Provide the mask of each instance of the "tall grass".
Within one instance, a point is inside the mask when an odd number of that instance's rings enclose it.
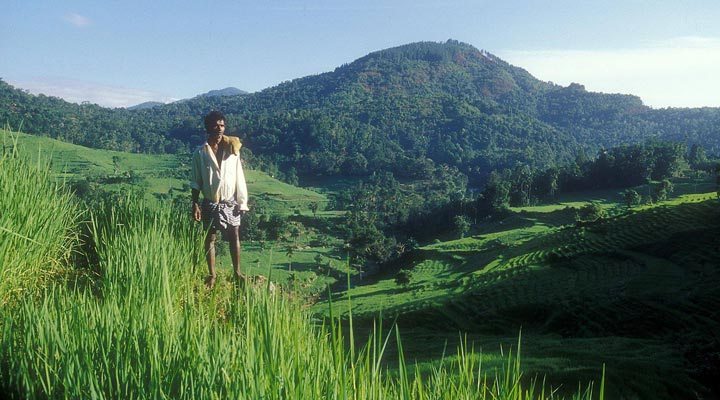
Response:
[[[89,247],[99,287],[47,283],[42,297],[26,298],[2,310],[0,330],[0,389],[14,398],[235,399],[519,399],[553,398],[541,385],[523,380],[518,356],[509,356],[507,366],[501,371],[484,371],[472,349],[461,345],[457,357],[434,368],[424,376],[403,361],[400,334],[396,329],[386,333],[378,326],[364,347],[346,346],[348,332],[332,318],[319,325],[296,298],[251,284],[241,289],[223,283],[210,292],[200,285],[203,266],[202,233],[190,224],[188,215],[170,210],[149,209],[139,200],[129,199],[93,209]],[[384,365],[384,351],[391,339],[398,342],[400,368],[390,374]],[[591,388],[579,393],[577,398],[592,399]],[[71,227],[66,219],[51,223]],[[31,186],[21,186],[14,190],[28,192]],[[18,177],[22,169],[9,168]]]
[[[2,149],[0,156],[0,307],[5,307],[14,299],[30,295],[47,281],[48,277],[58,273],[67,263],[69,257],[77,242],[76,227],[79,216],[78,208],[73,205],[72,196],[58,183],[48,178],[48,157],[39,157],[37,164],[18,157],[16,150],[17,140],[8,131],[0,130]]]

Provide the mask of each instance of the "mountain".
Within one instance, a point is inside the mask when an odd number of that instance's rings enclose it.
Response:
[[[250,94],[247,92],[234,87],[227,87],[227,88],[215,90],[212,90],[203,94],[198,95],[197,97],[215,97],[228,96],[245,95]]]
[[[71,105],[59,99],[28,95],[0,81],[0,119],[15,127],[22,121],[24,130],[90,146],[129,151],[156,153],[186,151],[202,139],[201,116],[211,109],[221,109],[228,117],[229,132],[244,138],[247,159],[258,167],[303,176],[368,176],[380,172],[390,172],[399,177],[413,179],[425,177],[442,167],[467,177],[472,184],[482,184],[490,171],[525,164],[537,168],[572,161],[580,151],[593,155],[603,148],[652,140],[671,140],[703,145],[709,154],[720,154],[720,108],[654,110],[642,104],[637,96],[588,92],[580,83],[565,87],[538,80],[523,69],[511,65],[488,52],[453,40],[444,43],[420,42],[375,52],[324,74],[302,77],[253,94],[221,96],[208,94],[146,110],[112,110],[90,105]]]
[[[228,87],[223,89],[213,90],[196,96],[196,98],[201,97],[215,97],[232,96],[245,95],[250,94],[247,92],[234,87]],[[166,104],[167,103],[152,101],[149,101],[125,108],[131,110],[140,110],[152,108]],[[182,101],[186,101],[189,99],[181,100]]]
[[[388,170],[398,176],[412,178],[427,175],[431,165],[446,165],[456,168],[473,182],[481,183],[492,169],[511,168],[520,163],[540,167],[571,161],[582,150],[591,155],[603,148],[653,139],[670,139],[703,144],[711,152],[720,153],[720,136],[714,122],[720,119],[719,109],[677,110],[675,117],[668,118],[666,110],[651,110],[636,96],[587,92],[580,83],[564,87],[537,80],[525,70],[511,65],[490,53],[456,41],[443,43],[421,42],[375,52],[327,73],[297,79],[249,96],[242,104],[226,103],[226,111],[244,121],[247,147],[281,166],[294,167],[300,174],[351,175],[365,176]],[[665,115],[663,123],[657,121]]]
[[[159,106],[166,104],[162,102],[151,101],[147,101],[149,102],[145,102],[132,106],[126,108],[129,110],[137,110],[153,108]]]

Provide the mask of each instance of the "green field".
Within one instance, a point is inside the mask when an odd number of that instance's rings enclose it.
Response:
[[[353,275],[351,289],[331,293],[333,313],[347,319],[352,309],[355,340],[359,347],[372,333],[375,319],[382,317],[388,327],[396,320],[402,337],[402,353],[393,340],[386,345],[384,364],[390,377],[404,371],[398,353],[420,373],[430,377],[447,363],[481,363],[485,371],[501,371],[507,359],[507,349],[516,348],[518,334],[522,331],[524,383],[536,375],[561,395],[570,396],[577,391],[578,382],[598,381],[606,365],[608,398],[689,398],[706,390],[719,362],[711,333],[720,330],[720,271],[720,208],[712,181],[707,178],[677,178],[673,195],[666,201],[626,208],[619,190],[562,194],[550,204],[510,209],[508,216],[475,222],[467,237],[423,244],[393,267],[361,281]],[[324,290],[356,273],[349,268],[339,231],[341,211],[324,210],[330,196],[353,182],[334,180],[307,182],[313,190],[287,185],[259,171],[246,171],[251,196],[263,204],[264,212],[284,216],[295,233],[279,240],[243,241],[243,267],[252,275],[263,275],[285,290],[297,295],[316,317],[328,317],[330,304]],[[184,175],[186,156],[132,154],[89,149],[41,137],[1,132],[6,154],[12,146],[37,165],[48,159],[56,181],[76,182],[85,179],[120,176],[131,171],[140,183],[104,183],[101,188],[110,192],[134,191],[140,186],[149,207],[156,207],[164,201],[188,201]],[[224,316],[228,294],[232,291],[229,254],[225,245],[219,247],[220,281],[215,291],[199,297]],[[596,221],[576,222],[578,209],[591,203],[599,204],[607,216]],[[196,259],[190,267],[192,286],[200,286],[205,263]],[[394,279],[398,268],[411,270],[410,283],[399,286]],[[472,355],[456,355],[456,348],[474,348]],[[318,203],[321,211],[314,215],[308,205]],[[635,187],[640,194],[651,191],[650,186]]]
[[[138,154],[88,148],[44,137],[0,130],[0,140],[6,152],[15,146],[21,156],[29,158],[33,163],[49,161],[51,170],[59,180],[70,183],[90,177],[101,177],[119,175],[131,171],[139,177],[144,190],[146,201],[162,203],[158,196],[170,194],[169,199],[176,197],[186,199],[189,208],[190,194],[186,176],[189,171],[187,156]],[[243,244],[243,262],[247,272],[252,275],[272,275],[275,281],[285,283],[291,275],[290,270],[296,271],[294,279],[298,285],[312,292],[319,291],[337,279],[315,273],[316,257],[321,255],[324,267],[329,263],[335,266],[334,270],[341,271],[343,265],[340,252],[341,240],[330,234],[320,233],[310,227],[306,228],[301,226],[302,236],[290,242],[272,242],[264,244],[249,242]],[[285,216],[297,220],[318,219],[324,221],[337,219],[337,212],[329,211],[319,211],[315,219],[309,208],[310,203],[317,203],[322,210],[327,203],[327,197],[319,192],[290,185],[273,178],[261,171],[246,170],[246,178],[252,201],[261,201],[266,212]],[[231,265],[228,247],[222,242],[219,250],[218,265],[221,278],[230,276]],[[102,189],[108,191],[121,192],[135,189],[135,185],[122,183],[102,183]],[[288,247],[293,247],[292,257],[288,256]],[[310,246],[321,238],[322,245]]]
[[[202,283],[202,232],[177,210],[140,197],[108,197],[94,204],[90,219],[82,203],[53,177],[46,162],[30,161],[13,151],[0,155],[0,207],[0,261],[0,391],[4,398],[191,399],[205,398],[272,399],[554,399],[553,384],[522,375],[519,341],[510,354],[484,355],[462,342],[445,361],[428,365],[406,365],[400,332],[396,328],[348,330],[334,318],[325,318],[321,324],[306,308],[306,301],[296,292],[264,282],[251,282],[239,288],[221,284],[209,292]],[[604,399],[603,374],[595,374],[590,381],[578,383],[573,399]],[[361,346],[354,346],[356,338],[370,332]],[[262,250],[272,258],[273,248]],[[493,361],[482,365],[480,359]]]
[[[712,347],[713,338],[706,333],[720,329],[720,319],[717,313],[720,297],[720,203],[709,181],[694,181],[683,186],[707,190],[696,194],[683,189],[668,201],[626,209],[617,193],[609,191],[588,194],[586,199],[575,193],[554,204],[514,209],[508,218],[476,225],[470,237],[420,246],[410,262],[398,267],[411,270],[411,281],[405,285],[396,284],[393,271],[355,285],[350,290],[333,294],[333,304],[342,310],[352,304],[353,317],[370,320],[382,315],[390,321],[396,317],[408,338],[405,353],[414,356],[421,365],[431,364],[443,354],[445,344],[457,346],[459,332],[470,333],[469,340],[485,349],[511,344],[513,335],[522,330],[525,343],[531,348],[524,356],[530,371],[570,384],[596,374],[603,362],[608,366],[608,382],[623,382],[607,388],[611,398],[687,398],[695,388],[708,384],[707,372],[716,370],[718,360],[695,354],[699,349]],[[575,224],[575,211],[592,200],[610,211],[607,218],[589,223]],[[314,306],[321,313],[324,302]]]
[[[189,169],[187,156],[162,154],[158,155],[139,154],[87,148],[49,138],[21,133],[11,133],[5,130],[0,130],[1,141],[4,148],[8,149],[16,144],[19,153],[35,161],[39,158],[51,161],[51,170],[59,177],[70,181],[90,176],[98,176],[132,171],[148,181],[147,193],[152,194],[165,194],[171,189],[181,191],[188,181],[186,177]],[[254,196],[265,199],[272,209],[290,213],[296,208],[305,211],[311,202],[323,204],[327,202],[326,196],[313,191],[286,184],[260,171],[248,170],[246,176],[249,191]]]

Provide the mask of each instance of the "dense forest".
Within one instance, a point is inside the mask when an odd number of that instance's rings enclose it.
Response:
[[[346,237],[358,266],[368,263],[385,264],[412,250],[419,242],[426,242],[448,234],[463,233],[479,221],[505,217],[510,207],[520,207],[553,202],[563,193],[611,189],[622,193],[626,207],[663,201],[674,191],[673,179],[682,176],[717,176],[717,190],[720,195],[720,162],[709,159],[701,146],[693,145],[690,149],[683,143],[653,141],[641,144],[621,146],[600,150],[596,156],[586,157],[582,152],[572,162],[543,169],[520,165],[491,172],[483,190],[475,195],[467,193],[467,182],[462,174],[449,170],[435,171],[433,177],[412,188],[399,182],[389,173],[374,175],[355,186],[340,193],[338,197],[339,208],[348,210],[345,223]],[[597,219],[602,215],[597,207],[567,211],[575,214],[578,221]],[[640,194],[634,188],[642,185],[648,189]]]
[[[636,96],[587,92],[581,84],[564,87],[535,79],[528,72],[469,45],[452,40],[445,43],[421,42],[375,52],[327,73],[297,79],[257,93],[218,97],[203,96],[146,109],[109,109],[90,104],[73,104],[54,97],[31,95],[0,81],[0,120],[14,128],[96,148],[151,153],[185,153],[202,140],[201,116],[211,109],[220,109],[229,116],[229,132],[245,139],[246,158],[252,166],[291,180],[317,176],[369,177],[374,174],[388,172],[398,179],[424,179],[440,168],[451,168],[466,177],[471,188],[484,184],[491,171],[525,165],[533,169],[555,167],[574,160],[579,153],[596,154],[600,149],[644,142],[651,139],[702,145],[708,154],[720,154],[720,108],[651,110]]]

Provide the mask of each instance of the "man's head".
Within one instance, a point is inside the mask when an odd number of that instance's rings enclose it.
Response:
[[[221,112],[217,111],[212,111],[204,117],[204,123],[206,131],[209,136],[220,136],[224,135],[226,118]]]

